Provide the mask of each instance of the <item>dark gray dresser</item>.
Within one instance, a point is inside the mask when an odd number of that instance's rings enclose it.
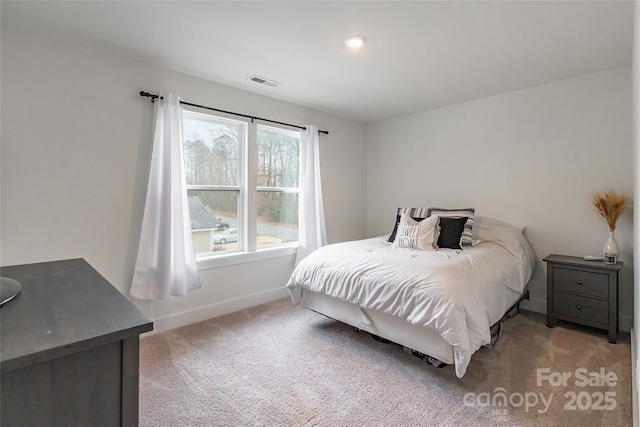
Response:
[[[0,268],[0,276],[15,279],[23,285],[19,295],[0,308],[0,352],[1,360],[0,417],[2,426],[138,426],[139,335],[154,328],[151,321],[82,258],[52,262],[4,267]]]
[[[616,264],[606,264],[601,261],[587,261],[582,258],[562,255],[548,255],[543,261],[547,262],[547,327],[553,327],[555,319],[559,319],[602,329],[608,330],[609,342],[616,343],[618,330],[618,274],[623,265],[621,261]]]

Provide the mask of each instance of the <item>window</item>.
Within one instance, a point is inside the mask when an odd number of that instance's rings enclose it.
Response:
[[[257,126],[257,154],[258,158],[257,167],[257,247],[262,247],[290,242],[298,242],[298,200],[299,178],[299,132],[287,132],[279,129]]]
[[[301,133],[293,131],[188,111],[184,111],[183,120],[185,171],[194,248],[198,258],[210,257],[234,252],[248,252],[295,243],[298,239],[299,143]]]

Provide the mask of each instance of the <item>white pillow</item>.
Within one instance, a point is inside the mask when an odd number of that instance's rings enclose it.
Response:
[[[513,225],[493,218],[479,216],[475,218],[475,225],[473,231],[473,239],[474,245],[484,241],[495,241],[496,239],[492,232],[495,227],[505,227],[514,229],[518,232],[524,234],[526,229],[526,226]]]
[[[477,221],[474,230],[477,228],[477,238],[476,242],[491,242],[496,243],[502,246],[514,255],[519,257],[523,255],[529,245],[523,233],[526,227],[519,226],[517,227],[502,221],[489,218],[483,218]]]
[[[414,220],[410,215],[402,212],[395,239],[392,246],[398,248],[403,248],[427,251],[431,251],[437,248],[437,243],[440,231],[439,222],[439,216],[435,215],[419,221]]]

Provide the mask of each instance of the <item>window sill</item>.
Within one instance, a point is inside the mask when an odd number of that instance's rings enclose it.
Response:
[[[271,248],[266,248],[251,252],[236,252],[200,258],[196,260],[197,270],[203,270],[227,266],[246,263],[273,258],[287,256],[296,255],[298,246],[295,244],[290,246],[282,246]]]

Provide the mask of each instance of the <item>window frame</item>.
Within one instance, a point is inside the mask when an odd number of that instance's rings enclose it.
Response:
[[[238,236],[236,249],[225,250],[219,253],[213,252],[196,254],[196,262],[198,270],[208,269],[277,257],[295,255],[298,247],[298,241],[257,247],[257,195],[259,191],[299,193],[301,187],[266,187],[258,186],[258,132],[260,128],[295,137],[301,142],[301,131],[293,131],[284,127],[260,125],[249,119],[245,120],[227,117],[223,112],[215,115],[190,109],[183,108],[183,121],[191,118],[208,120],[217,123],[226,122],[242,128],[242,136],[239,142],[238,165],[238,186],[210,185],[196,185],[186,184],[187,191],[191,190],[202,191],[238,191],[237,210]]]

